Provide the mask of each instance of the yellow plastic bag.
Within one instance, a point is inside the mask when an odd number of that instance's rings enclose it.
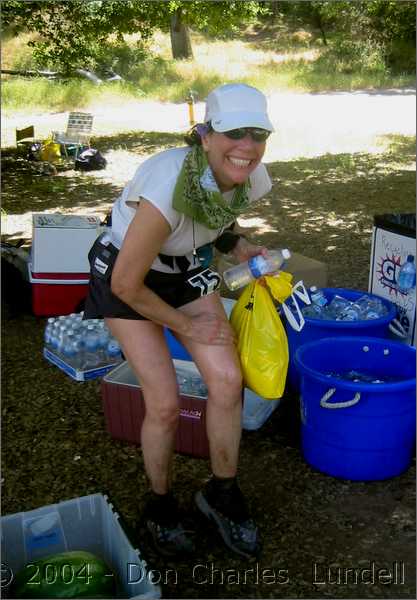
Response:
[[[61,158],[60,144],[53,141],[54,140],[50,137],[42,142],[42,144],[39,155],[40,156],[40,160],[50,162],[58,162]]]
[[[238,349],[245,386],[264,398],[274,399],[282,397],[285,386],[289,358],[287,337],[282,323],[271,295],[281,303],[291,294],[292,286],[292,275],[281,271],[278,276],[266,276],[256,280],[247,286],[232,310],[230,321],[232,326],[238,337]]]

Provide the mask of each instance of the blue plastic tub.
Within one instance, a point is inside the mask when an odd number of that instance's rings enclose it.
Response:
[[[297,348],[309,342],[328,337],[351,336],[366,336],[386,338],[389,337],[389,324],[396,316],[397,310],[394,304],[385,299],[366,292],[346,289],[342,288],[323,288],[324,293],[329,302],[335,295],[339,295],[351,301],[358,300],[362,295],[366,294],[372,297],[376,297],[386,305],[389,311],[387,315],[381,318],[367,321],[347,322],[328,320],[322,320],[306,317],[303,329],[299,332],[294,330],[283,316],[283,322],[285,323],[288,340],[289,350],[289,363],[287,379],[290,385],[294,390],[298,391],[300,386],[300,377],[296,368],[294,359]]]
[[[164,327],[164,333],[171,355],[172,359],[177,359],[189,361],[192,361],[192,357],[186,349],[177,339],[170,330],[166,327]]]
[[[191,356],[184,346],[180,343],[171,331],[166,327],[164,327],[164,333],[171,355],[172,359],[177,359],[191,361],[193,360]],[[230,318],[230,315],[236,300],[222,297],[221,300],[223,304],[227,317]]]
[[[301,375],[301,427],[302,451],[305,459],[313,467],[327,474],[340,478],[354,480],[381,480],[399,475],[408,468],[412,459],[416,436],[416,408],[415,397],[416,375],[416,349],[401,343],[378,338],[360,337],[324,338],[304,345],[296,351],[295,360]],[[340,379],[328,374],[348,372],[352,370],[369,374],[378,378],[395,378],[395,382],[385,383],[357,383]]]

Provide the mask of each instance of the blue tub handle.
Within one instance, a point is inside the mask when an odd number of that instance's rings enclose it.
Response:
[[[320,401],[320,406],[324,408],[334,409],[345,408],[351,407],[359,402],[361,396],[361,392],[356,392],[354,398],[350,400],[342,402],[338,402],[330,403],[327,402],[334,394],[336,392],[336,388],[330,388],[323,396]]]

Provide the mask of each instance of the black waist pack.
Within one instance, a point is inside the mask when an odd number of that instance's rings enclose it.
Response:
[[[93,245],[88,254],[88,258],[90,265],[92,274],[102,280],[109,280],[111,276],[113,269],[119,250],[111,244],[105,245],[101,242],[101,235]]]
[[[75,161],[75,170],[85,171],[89,171],[105,169],[107,164],[107,161],[102,155],[99,151],[93,148],[89,148],[81,152]]]

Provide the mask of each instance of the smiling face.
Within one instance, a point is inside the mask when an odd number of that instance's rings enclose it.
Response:
[[[218,185],[221,192],[225,192],[230,190],[237,185],[244,183],[260,162],[265,152],[266,143],[255,142],[248,134],[242,140],[233,140],[222,134],[214,131],[212,131],[202,137],[202,146],[206,153],[208,162],[212,170]]]

